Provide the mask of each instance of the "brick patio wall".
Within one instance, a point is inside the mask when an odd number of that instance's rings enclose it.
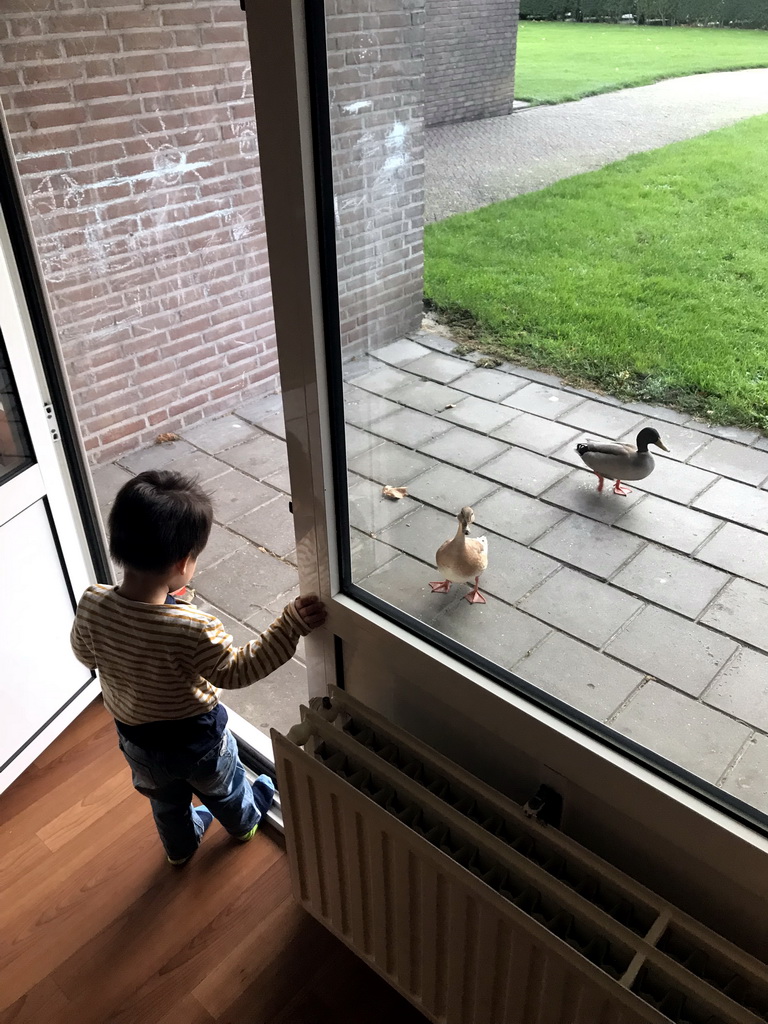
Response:
[[[0,25],[0,89],[87,449],[100,460],[233,406],[244,392],[274,383],[277,367],[243,15],[237,3],[154,3],[149,0],[7,0]]]
[[[421,322],[423,288],[424,158],[423,136],[425,0],[330,0],[326,5],[335,192],[342,340],[347,349],[375,349],[416,328]]]
[[[426,71],[426,124],[433,125],[498,116],[511,113],[514,96],[514,75],[519,5],[519,0],[427,0]]]
[[[86,446],[92,460],[101,462],[203,418],[235,408],[242,398],[277,386],[277,364],[244,17],[235,0],[7,0],[0,23],[0,90]],[[329,67],[335,154],[343,344],[353,349],[385,344],[420,323],[422,297],[424,0],[331,0],[329,7]]]

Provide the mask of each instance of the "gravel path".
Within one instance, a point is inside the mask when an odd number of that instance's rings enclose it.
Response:
[[[754,115],[768,113],[768,68],[728,72],[718,72],[667,80],[653,85],[619,91],[559,105],[531,107],[506,116],[426,129],[426,196],[427,220],[438,220],[523,193],[538,190],[560,179],[602,167],[634,153],[650,150],[711,131]]]

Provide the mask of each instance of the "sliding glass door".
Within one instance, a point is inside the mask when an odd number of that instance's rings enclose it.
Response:
[[[524,359],[491,360],[424,310],[425,220],[435,215],[440,166],[430,162],[431,118],[450,117],[461,82],[440,77],[435,62],[438,34],[428,5],[397,0],[391,4],[295,3],[267,9],[247,2],[264,201],[302,587],[321,590],[331,606],[329,631],[308,644],[312,689],[336,681],[520,800],[547,783],[564,795],[563,828],[698,913],[705,894],[711,923],[753,945],[767,936],[753,896],[765,893],[765,797],[759,769],[767,741],[759,719],[737,704],[736,683],[765,660],[760,634],[727,627],[731,596],[758,585],[698,554],[726,525],[706,502],[670,495],[662,468],[658,488],[638,482],[633,494],[599,493],[575,449],[587,433],[625,440],[647,423],[681,462],[709,445],[713,437],[691,424],[677,430],[662,410],[624,410],[607,398],[538,372]],[[483,247],[460,241],[467,221],[457,224],[456,262],[470,273],[484,261]],[[437,274],[433,232],[426,232],[426,276]],[[512,103],[496,81],[496,100]]]

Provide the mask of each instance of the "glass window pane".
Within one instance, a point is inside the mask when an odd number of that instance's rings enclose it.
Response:
[[[20,470],[34,463],[34,458],[11,372],[6,349],[0,333],[0,484]]]
[[[70,387],[105,522],[118,487],[141,470],[171,468],[198,478],[213,497],[215,524],[192,585],[198,606],[219,618],[239,646],[264,632],[297,592],[298,579],[278,371],[245,16],[237,2],[85,5],[39,0],[31,19],[27,0],[7,0],[0,49],[5,74],[2,103]],[[307,693],[303,640],[294,659],[279,668],[267,684],[227,692],[226,703],[256,727],[289,730]]]
[[[591,168],[580,152],[559,151],[557,167],[542,165],[562,118],[555,105],[516,111],[513,80],[533,35],[518,30],[514,5],[490,0],[472,7],[397,0],[379,9],[340,2],[327,4],[327,47],[349,525],[345,588],[462,654],[618,744],[636,748],[665,771],[675,766],[703,781],[718,800],[728,795],[768,812],[768,705],[763,682],[768,671],[768,443],[757,428],[735,428],[714,383],[698,420],[690,393],[657,383],[661,399],[640,401],[642,373],[615,369],[629,337],[639,346],[668,290],[675,295],[666,332],[678,329],[683,309],[692,311],[701,329],[691,343],[702,359],[719,332],[750,335],[740,351],[749,366],[757,323],[717,311],[698,280],[694,252],[688,279],[666,257],[660,270],[643,256],[666,221],[690,225],[688,192],[677,190],[674,151],[558,184],[557,180]],[[591,119],[590,141],[611,137],[611,106],[568,106],[568,117]],[[734,368],[745,407],[765,401],[764,374]],[[704,259],[717,262],[720,243],[701,235]],[[649,149],[664,142],[640,144],[641,118],[626,145]],[[601,324],[602,361],[594,353],[593,324]],[[605,196],[605,218],[595,215],[598,190]],[[603,281],[591,273],[599,255]],[[570,39],[591,27],[574,24]],[[630,195],[644,196],[638,213]]]

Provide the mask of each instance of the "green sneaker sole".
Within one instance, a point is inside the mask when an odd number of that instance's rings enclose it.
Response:
[[[259,823],[257,823],[252,829],[243,835],[235,837],[238,842],[244,843],[248,842],[254,838],[259,828]]]

